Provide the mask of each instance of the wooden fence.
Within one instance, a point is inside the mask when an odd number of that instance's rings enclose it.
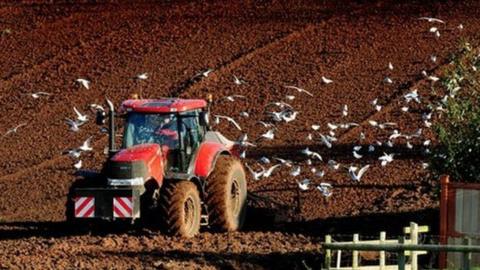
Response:
[[[333,238],[329,235],[326,236],[325,241],[326,247],[330,244],[341,245],[346,245],[350,244],[355,245],[395,245],[402,244],[417,245],[418,243],[420,233],[425,233],[429,231],[428,225],[419,227],[416,223],[411,222],[409,227],[404,228],[404,233],[410,237],[402,240],[396,239],[387,239],[386,232],[380,232],[379,239],[377,240],[362,240],[361,242],[359,234],[353,234],[353,241],[345,242],[337,242],[333,243]],[[327,269],[344,270],[371,270],[378,269],[383,270],[398,269],[398,265],[394,264],[388,265],[386,262],[386,253],[384,250],[380,250],[378,256],[378,265],[368,265],[360,266],[360,261],[362,254],[357,250],[352,250],[352,266],[342,266],[342,250],[337,248],[336,257],[336,262],[335,267],[331,267],[332,261],[332,252],[330,249],[326,249],[325,254],[325,266]],[[409,256],[409,260],[405,264],[406,269],[417,270],[418,268],[418,262],[417,257],[427,253],[424,251],[405,251],[402,253],[404,258]]]

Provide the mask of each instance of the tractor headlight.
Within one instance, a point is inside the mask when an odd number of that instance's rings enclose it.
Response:
[[[115,186],[133,186],[142,185],[144,184],[144,180],[143,177],[135,177],[137,178],[123,179],[115,179],[107,178],[108,182],[108,185]]]

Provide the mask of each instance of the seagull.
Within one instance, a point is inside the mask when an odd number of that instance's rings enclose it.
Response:
[[[463,30],[464,28],[463,24],[460,24],[456,27],[460,30]]]
[[[270,123],[267,123],[263,121],[258,121],[255,123],[260,124],[264,127],[267,128],[273,127],[274,125]]]
[[[246,157],[246,149],[242,151],[241,152],[239,155],[240,158],[245,159]]]
[[[86,122],[88,120],[88,116],[80,113],[76,108],[77,107],[73,107],[74,110],[77,116],[78,121],[82,122]]]
[[[348,106],[347,105],[343,105],[342,110],[342,116],[345,117],[348,115]]]
[[[148,73],[142,73],[137,75],[136,74],[136,79],[139,80],[144,80],[148,79]]]
[[[413,145],[409,142],[411,141],[407,141],[406,143],[406,147],[409,149],[412,149],[413,147]]]
[[[248,142],[248,135],[246,133],[238,137],[240,138],[236,140],[234,144],[242,147],[246,147],[250,146],[252,147],[256,147],[256,145],[250,142]]]
[[[214,115],[215,118],[216,116],[216,122],[218,123],[220,118],[223,119],[225,119],[234,125],[238,130],[242,130],[242,129],[236,121],[232,118],[227,116],[219,115]]]
[[[431,27],[429,30],[429,32],[434,33],[438,32],[438,28],[436,27]]]
[[[332,193],[330,190],[332,187],[332,185],[328,183],[320,183],[320,185],[317,185],[316,188],[321,192],[323,196],[328,197],[329,197],[333,194]]]
[[[389,70],[393,70],[394,68],[391,62],[388,63],[388,68]]]
[[[378,105],[378,98],[377,98],[375,99],[370,103],[374,106],[374,107],[376,111],[380,111],[382,108],[382,106],[380,105]]]
[[[433,63],[436,63],[437,59],[437,56],[433,55],[432,56],[431,54],[430,59]]]
[[[357,153],[357,151],[353,150],[355,151],[352,151],[354,158],[359,159],[361,159],[363,156]]]
[[[378,158],[381,162],[381,166],[385,166],[389,163],[393,161],[393,155],[395,154],[388,154],[384,153],[384,155]]]
[[[245,117],[246,118],[250,117],[249,113],[246,111],[242,111],[242,113],[241,111],[239,115],[242,117]]]
[[[257,172],[252,169],[248,164],[245,164],[245,165],[250,172],[252,176],[255,179],[253,180],[258,180],[262,177],[265,172],[265,171],[264,167],[260,165],[260,167],[263,169]]]
[[[349,122],[351,123],[343,123],[338,126],[343,129],[348,129],[352,127],[356,127],[360,125],[357,123]]]
[[[315,131],[319,130],[320,129],[320,125],[314,124],[310,126],[312,127],[311,128]]]
[[[227,96],[220,99],[221,100],[226,100],[232,102],[234,102],[236,98],[237,100],[237,98],[240,99],[246,99],[246,97],[242,95],[229,95],[231,96]]]
[[[333,160],[329,160],[328,162],[328,166],[332,169],[334,170],[338,170],[340,167],[340,163],[337,162]]]
[[[68,154],[70,157],[78,159],[80,157],[81,153],[81,151],[77,149],[73,149],[69,150],[65,152],[64,153],[64,154]]]
[[[17,133],[17,132],[19,128],[27,125],[27,123],[23,123],[21,124],[20,124],[16,126],[15,127],[8,130],[2,137],[4,137],[12,133]]]
[[[37,99],[41,97],[39,96],[49,96],[52,94],[45,92],[34,92],[36,93],[31,93],[31,96],[35,99]]]
[[[283,114],[282,114],[281,118],[287,123],[295,120],[298,113],[298,111],[288,111]]]
[[[387,77],[385,77],[384,81],[385,83],[392,84],[393,82],[393,80],[391,78]]]
[[[290,167],[292,166],[292,162],[291,160],[287,160],[276,157],[274,159],[278,161],[283,165],[288,166],[286,167]]]
[[[93,136],[91,136],[84,141],[82,145],[78,148],[78,150],[85,151],[91,151],[94,149],[90,146],[91,140]]]
[[[285,112],[286,111],[283,111],[279,112],[269,112],[268,115],[269,113],[272,117],[272,120],[276,122],[280,122],[283,121],[283,115]]]
[[[310,181],[309,179],[305,179],[299,182],[297,182],[299,188],[303,191],[305,191],[309,189]]]
[[[295,96],[293,95],[286,95],[285,98],[290,101],[294,100],[295,98]]]
[[[84,124],[84,122],[80,122],[74,121],[68,118],[64,119],[66,120],[67,125],[69,125],[71,130],[75,132],[78,132],[79,131],[79,127]]]
[[[262,157],[261,157],[259,161],[264,164],[268,164],[271,163],[270,159],[264,156]]]
[[[371,165],[367,165],[363,167],[356,173],[356,172],[358,168],[353,166],[351,166],[348,168],[348,172],[353,181],[358,181],[356,182],[360,181],[363,175],[370,166]]]
[[[240,85],[246,83],[246,81],[242,79],[240,79],[235,75],[233,75],[234,79],[234,83],[237,85]]]
[[[442,20],[436,18],[430,17],[421,17],[417,19],[422,20],[428,20],[426,21],[433,23],[431,22],[435,22],[444,24],[446,23]]]
[[[389,135],[389,140],[393,140],[399,138],[403,136],[396,128],[390,136]]]
[[[372,120],[368,120],[369,124],[374,127],[379,127],[380,129],[384,129],[390,126],[391,127],[396,126],[397,124],[392,122],[380,123],[376,122],[378,121]]]
[[[265,170],[262,176],[263,178],[267,178],[271,176],[271,175],[275,169],[281,166],[281,164],[276,164]]]
[[[294,89],[301,93],[304,93],[312,97],[313,97],[313,94],[310,92],[304,89],[294,86],[283,86],[286,88],[290,89]]]
[[[325,173],[323,170],[321,171],[319,171],[315,173],[315,176],[317,176],[321,178],[322,177],[324,177]]]
[[[274,132],[275,128],[269,130],[268,131],[260,136],[260,138],[264,138],[268,140],[273,140],[274,138]]]
[[[75,80],[77,81],[76,82],[80,84],[85,88],[88,90],[90,87],[90,81],[86,79],[80,78]]]
[[[322,75],[321,79],[323,83],[328,84],[333,83],[333,80],[327,78],[323,76]]]
[[[338,125],[333,124],[331,123],[327,123],[327,127],[331,130],[334,130],[338,128]]]
[[[407,103],[408,103],[413,100],[418,103],[421,103],[419,98],[418,91],[419,90],[415,89],[409,93],[407,93],[404,97]]]
[[[264,106],[266,107],[266,108],[273,105],[279,107],[281,109],[287,108],[292,109],[294,108],[289,104],[281,101],[279,102],[271,102]]]
[[[90,104],[89,106],[90,108],[95,110],[98,111],[105,111],[105,108],[104,110],[103,106],[96,104],[92,103],[94,104]]]
[[[333,137],[328,137],[322,134],[320,134],[321,140],[324,145],[328,148],[332,148],[332,140],[331,138]]]
[[[208,69],[203,71],[202,71],[194,76],[195,77],[203,76],[204,77],[208,77],[209,73],[210,73],[214,70],[212,69]]]
[[[323,160],[320,154],[316,152],[311,151],[308,147],[304,149],[301,152],[306,155],[310,157],[316,158],[322,161]]]
[[[295,177],[299,175],[300,175],[301,171],[301,167],[299,166],[297,166],[293,168],[290,173],[291,176]]]
[[[401,111],[406,112],[408,112],[409,108],[406,106],[405,106],[401,108]]]
[[[313,136],[310,132],[307,136],[307,140],[313,140]]]
[[[73,165],[75,169],[80,170],[78,169],[82,168],[82,160],[80,160]]]
[[[428,76],[427,79],[433,82],[435,82],[439,80],[439,78],[435,76],[431,75],[432,76]]]

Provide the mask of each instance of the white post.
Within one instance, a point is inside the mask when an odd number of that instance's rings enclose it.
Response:
[[[337,255],[336,268],[339,269],[340,269],[341,265],[341,256],[342,250],[337,250]]]
[[[415,245],[419,244],[418,243],[418,235],[419,231],[418,228],[418,224],[414,223],[415,222],[410,222],[410,244]],[[410,255],[411,259],[410,257],[411,270],[417,270],[418,268],[418,264],[417,255],[418,257],[417,251],[411,251]]]
[[[380,270],[385,270],[386,260],[385,255],[385,251],[380,251],[380,255],[379,262]],[[381,233],[380,231],[380,245],[381,245],[385,244],[386,236],[386,232],[382,231]]]
[[[358,269],[358,264],[359,254],[358,250],[353,250],[352,253],[352,269],[354,270]],[[358,244],[359,242],[359,234],[354,234],[353,237],[353,242],[354,244]]]
[[[331,257],[331,250],[329,249],[327,249],[325,253],[325,267],[326,269],[330,269]],[[332,243],[332,240],[330,235],[326,235],[325,238],[325,243],[329,244]]]

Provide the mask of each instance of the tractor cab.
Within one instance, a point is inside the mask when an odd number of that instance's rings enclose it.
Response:
[[[207,112],[206,108],[207,104],[205,100],[162,99],[160,100],[127,100],[122,105],[122,109],[125,114],[125,120],[122,149],[128,149],[138,147],[147,144],[155,144],[159,146],[162,153],[166,157],[165,170],[166,171],[187,173],[192,161],[193,156],[203,140],[208,128]]]

